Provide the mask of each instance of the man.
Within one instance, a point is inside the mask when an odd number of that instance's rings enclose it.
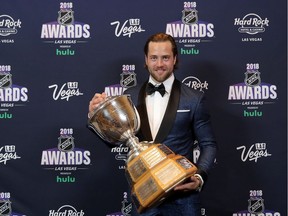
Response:
[[[197,91],[190,88],[183,84],[175,78],[174,71],[177,67],[178,63],[178,55],[176,43],[171,36],[163,33],[159,33],[149,37],[144,47],[146,67],[150,74],[149,79],[143,84],[126,90],[124,94],[130,94],[133,102],[136,106],[141,120],[141,127],[137,136],[140,141],[151,141],[164,144],[177,154],[183,155],[193,162],[193,143],[197,139],[201,154],[196,165],[198,169],[196,174],[191,177],[189,181],[175,187],[175,193],[160,205],[145,212],[140,215],[147,216],[158,215],[169,216],[200,216],[200,204],[199,193],[207,179],[208,174],[213,165],[216,156],[217,146],[212,130],[210,121],[210,117],[205,106],[205,101],[203,92]],[[99,94],[97,92],[90,102],[89,108],[90,115],[97,106],[106,97],[105,93]],[[154,86],[158,87],[156,91],[152,90]]]

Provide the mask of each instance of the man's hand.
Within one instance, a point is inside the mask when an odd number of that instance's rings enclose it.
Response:
[[[174,188],[175,191],[181,191],[185,192],[194,190],[198,190],[201,187],[202,183],[200,179],[194,176],[191,176],[189,180],[189,181],[179,185]]]
[[[105,100],[107,96],[106,97],[106,93],[103,92],[102,94],[98,93],[97,92],[91,100],[89,104],[89,111],[88,116],[91,117],[93,112],[101,102]]]

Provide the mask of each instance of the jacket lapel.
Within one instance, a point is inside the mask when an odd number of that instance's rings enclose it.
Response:
[[[175,79],[172,88],[171,93],[165,113],[161,124],[158,132],[155,139],[154,143],[159,143],[163,142],[168,135],[173,125],[176,115],[180,98],[181,86],[181,82]],[[138,134],[140,141],[151,141],[153,140],[150,128],[146,105],[145,101],[146,93],[145,89],[148,82],[149,81],[146,81],[141,88],[139,92],[138,98],[138,102],[136,107],[138,112],[141,117],[140,130]]]
[[[162,143],[168,135],[173,125],[175,120],[179,102],[180,99],[181,85],[180,81],[179,81],[175,79],[172,88],[171,93],[166,110],[161,124],[159,130],[157,134],[154,142],[157,143]],[[146,112],[146,117],[147,115],[147,110]],[[149,124],[148,122],[148,126],[149,128]],[[151,133],[150,131],[150,135],[151,137]]]
[[[146,81],[141,88],[139,92],[138,98],[138,102],[137,107],[136,106],[138,112],[141,117],[140,130],[138,135],[139,135],[140,142],[141,141],[151,141],[153,140],[150,128],[149,121],[147,113],[145,98],[146,97],[146,93],[145,89],[148,82],[149,81]]]

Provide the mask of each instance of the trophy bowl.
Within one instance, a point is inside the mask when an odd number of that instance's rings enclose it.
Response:
[[[102,139],[112,144],[118,145],[126,142],[129,138],[133,137],[135,133],[137,133],[140,127],[140,119],[137,111],[131,100],[129,95],[123,95],[119,96],[115,96],[107,97],[106,100],[99,104],[99,105],[94,111],[91,117],[88,122],[89,127],[93,129]]]

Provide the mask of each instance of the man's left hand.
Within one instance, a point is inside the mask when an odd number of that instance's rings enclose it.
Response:
[[[175,191],[181,191],[185,192],[189,191],[196,190],[202,185],[202,183],[200,179],[194,176],[191,176],[189,180],[189,181],[179,185],[174,188]]]

